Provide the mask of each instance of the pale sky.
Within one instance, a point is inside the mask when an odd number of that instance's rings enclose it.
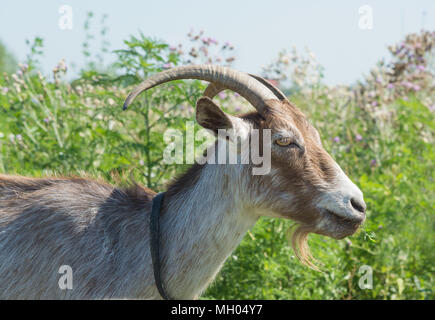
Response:
[[[42,61],[43,70],[48,73],[62,57],[69,64],[74,63],[79,66],[83,65],[82,44],[85,36],[83,26],[87,11],[94,11],[96,28],[98,33],[98,21],[103,14],[108,14],[110,50],[122,48],[122,41],[130,35],[137,35],[140,29],[144,34],[175,44],[186,41],[186,35],[191,28],[205,30],[206,35],[221,41],[230,41],[236,47],[237,59],[234,68],[253,73],[261,73],[261,68],[273,60],[281,49],[296,46],[299,50],[308,47],[315,53],[318,60],[325,68],[325,77],[327,84],[350,83],[358,79],[382,57],[388,57],[387,45],[399,41],[404,34],[424,29],[435,30],[435,0],[382,0],[372,1],[344,0],[305,0],[301,1],[269,0],[225,0],[213,1],[185,0],[181,1],[169,0],[124,0],[120,1],[86,0],[48,0],[42,1],[20,0],[2,0],[0,7],[0,38],[20,61],[29,53],[24,40],[39,36],[45,39],[45,55]],[[73,30],[61,30],[58,25],[60,5],[69,4],[73,10]],[[370,5],[373,9],[373,30],[361,30],[358,26],[359,16],[358,9],[364,5]]]

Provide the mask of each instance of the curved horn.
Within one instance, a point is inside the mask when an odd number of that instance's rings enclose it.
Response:
[[[130,105],[137,95],[146,90],[156,86],[173,80],[186,79],[197,79],[212,82],[238,93],[247,100],[261,113],[266,107],[265,100],[276,99],[273,92],[254,78],[245,73],[234,70],[226,67],[209,65],[195,65],[189,66],[176,67],[159,73],[152,76],[140,84],[130,93],[125,102],[123,109],[125,109]]]
[[[251,74],[248,75],[254,78],[260,82],[272,92],[274,93],[275,97],[282,101],[288,101],[287,97],[284,94],[284,93],[271,83],[265,79],[259,76]],[[226,87],[216,83],[210,83],[208,87],[206,89],[203,95],[212,99],[220,92],[227,89]]]

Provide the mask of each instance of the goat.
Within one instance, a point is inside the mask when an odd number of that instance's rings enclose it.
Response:
[[[309,124],[304,115],[274,86],[262,78],[220,66],[200,65],[173,68],[154,75],[139,85],[127,98],[125,108],[142,91],[175,79],[198,79],[212,82],[197,102],[196,119],[201,126],[216,133],[220,129],[235,129],[247,140],[252,129],[271,129],[271,171],[266,175],[251,175],[252,164],[221,165],[196,163],[170,184],[166,192],[160,216],[161,232],[160,244],[162,280],[171,296],[180,299],[196,299],[206,289],[233,250],[237,247],[246,232],[263,216],[291,219],[299,224],[292,238],[297,256],[306,264],[310,263],[306,242],[308,233],[312,232],[340,239],[354,233],[365,219],[365,205],[361,191],[344,173],[322,146],[317,130]],[[28,178],[19,176],[0,175],[0,299],[99,299],[116,298],[161,299],[153,275],[153,269],[149,247],[150,238],[148,218],[155,192],[135,184],[124,188],[112,186],[104,182],[85,178],[67,177]],[[211,99],[224,88],[238,93],[255,107],[256,111],[240,116],[232,116],[222,111]],[[69,265],[73,273],[73,289],[61,289],[59,285],[59,267]],[[223,148],[230,141],[222,141]]]

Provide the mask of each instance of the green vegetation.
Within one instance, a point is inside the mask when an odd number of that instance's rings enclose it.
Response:
[[[430,67],[433,56],[433,32],[408,36],[399,47],[391,47],[393,58],[391,63],[382,62],[364,81],[349,87],[328,87],[322,83],[322,70],[312,58],[305,58],[284,52],[265,71],[265,75],[286,85],[291,99],[304,111],[321,134],[325,147],[350,177],[363,191],[368,207],[368,219],[361,231],[352,237],[339,241],[315,235],[310,236],[310,246],[323,271],[316,272],[300,264],[290,248],[288,237],[291,221],[263,219],[247,235],[240,246],[229,259],[214,283],[205,294],[204,299],[434,299],[435,159],[434,74]],[[0,172],[32,176],[51,174],[86,174],[103,177],[112,182],[127,179],[133,179],[158,191],[164,190],[165,183],[186,166],[162,165],[163,133],[166,128],[183,128],[187,120],[194,120],[194,104],[206,86],[198,81],[177,81],[142,94],[130,110],[121,112],[122,103],[132,86],[151,74],[176,65],[207,62],[231,65],[234,59],[233,46],[192,32],[189,36],[191,47],[174,46],[143,36],[130,38],[122,49],[115,51],[117,57],[115,65],[102,66],[103,58],[88,66],[75,81],[65,81],[66,65],[61,61],[50,76],[43,76],[37,69],[38,56],[42,51],[42,39],[36,39],[26,63],[21,65],[17,73],[0,77]],[[237,113],[249,107],[239,98],[231,94],[220,94],[221,103],[227,111]],[[360,278],[359,268],[364,265],[373,267],[373,289],[360,289],[358,282]],[[274,66],[279,66],[282,75],[274,75]],[[404,69],[397,71],[399,63],[405,63]]]

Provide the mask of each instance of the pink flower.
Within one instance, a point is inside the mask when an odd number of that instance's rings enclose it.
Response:
[[[394,84],[390,83],[387,85],[388,90],[389,89],[393,89],[394,88]]]
[[[208,56],[208,51],[206,47],[205,46],[201,46],[199,50],[203,52],[205,56]]]
[[[334,142],[339,143],[340,141],[340,139],[337,135],[333,140]]]
[[[209,43],[214,44],[218,44],[218,41],[216,39],[212,38],[209,37],[208,40]]]
[[[9,88],[7,87],[3,87],[2,89],[3,93],[7,93],[9,90]]]
[[[227,97],[226,93],[223,91],[222,91],[218,93],[219,98],[224,99]]]
[[[273,85],[277,87],[279,86],[279,81],[275,79],[267,79],[268,83],[269,82]]]
[[[408,81],[405,81],[401,83],[403,84],[403,85],[408,88],[412,88],[413,86],[413,84],[412,83]]]
[[[363,139],[363,138],[360,134],[356,134],[355,138],[357,142],[358,141],[362,141]]]
[[[376,159],[372,159],[370,163],[371,166],[373,167],[377,165],[377,163]]]
[[[22,72],[26,72],[27,71],[29,67],[28,64],[22,64],[20,63],[18,64]]]
[[[373,106],[377,106],[378,104],[378,102],[376,101],[374,101],[370,104]]]

